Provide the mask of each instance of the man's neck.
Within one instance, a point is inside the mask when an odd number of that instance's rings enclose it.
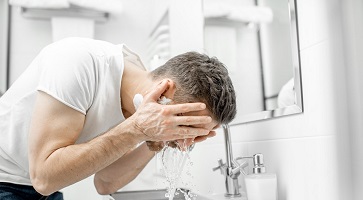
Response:
[[[123,73],[120,91],[121,97],[121,103],[122,111],[125,117],[126,118],[132,115],[136,110],[134,106],[133,99],[136,94],[140,94],[144,96],[153,86],[154,82],[150,79],[149,72],[145,71],[134,64],[126,60],[125,61],[124,71]]]

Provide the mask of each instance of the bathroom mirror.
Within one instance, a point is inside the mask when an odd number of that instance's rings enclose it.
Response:
[[[7,38],[8,32],[8,2],[6,1],[0,1],[0,96],[6,91],[7,87],[7,58],[8,60],[7,52],[8,36]]]
[[[155,21],[152,26],[148,44],[149,48],[148,58],[151,68],[158,67],[171,57],[180,53],[192,50],[200,51],[210,56],[215,56],[227,66],[237,95],[237,116],[230,125],[234,125],[299,113],[303,111],[298,37],[297,24],[296,5],[294,0],[179,0],[167,1],[155,0],[155,2],[162,2],[160,7],[165,9],[155,9]]]
[[[245,123],[266,119],[300,113],[304,112],[303,111],[301,81],[298,41],[296,5],[294,0],[246,0],[242,1],[232,0],[203,0],[204,24],[204,47],[207,54],[214,56],[226,64],[236,91],[237,99],[237,116],[230,125]]]

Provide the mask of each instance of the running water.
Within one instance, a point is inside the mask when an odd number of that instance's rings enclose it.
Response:
[[[178,183],[182,173],[185,165],[190,158],[189,156],[190,148],[186,144],[186,138],[182,144],[175,141],[166,142],[165,146],[162,150],[162,154],[161,158],[164,171],[168,184],[169,182],[168,192],[165,196],[169,198],[169,200],[173,200],[174,196],[176,192]],[[189,191],[185,192],[179,189],[180,192],[183,193],[186,200],[195,200],[195,196]],[[172,100],[165,97],[166,96],[161,96],[157,103],[165,105],[169,104]]]
[[[173,200],[175,194],[177,189],[177,186],[184,168],[184,167],[189,160],[190,163],[190,158],[189,154],[190,150],[186,145],[186,140],[184,140],[184,144],[180,144],[176,142],[167,142],[165,146],[162,151],[162,155],[161,157],[164,171],[168,184],[169,182],[168,192],[165,196],[169,198],[169,200]],[[181,190],[178,190],[183,193],[185,197],[185,199],[190,200],[194,199],[192,194],[186,193]],[[175,146],[176,143],[176,148]]]

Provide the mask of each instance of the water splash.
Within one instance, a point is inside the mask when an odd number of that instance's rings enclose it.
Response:
[[[184,193],[184,196],[185,200],[196,200],[197,196],[197,195],[192,193],[192,192],[188,190],[184,190],[178,189],[178,191],[180,191],[183,195]]]
[[[189,155],[190,151],[186,144],[186,139],[182,144],[175,142],[167,142],[162,151],[161,150],[162,156],[161,156],[164,173],[169,184],[168,189],[168,193],[164,196],[170,199],[168,200],[173,200],[174,195],[178,194],[177,189],[177,186],[182,174],[184,167],[189,160],[190,163],[190,157]],[[186,193],[182,190],[178,189],[178,190],[184,194],[186,200],[192,200],[196,199],[190,193]]]

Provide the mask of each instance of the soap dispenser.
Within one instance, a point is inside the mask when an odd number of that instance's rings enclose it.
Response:
[[[245,176],[245,181],[247,196],[248,200],[277,200],[277,179],[276,174],[272,173],[266,173],[266,171],[263,160],[263,155],[261,154],[255,154],[253,157],[254,168],[253,169],[253,173]]]

